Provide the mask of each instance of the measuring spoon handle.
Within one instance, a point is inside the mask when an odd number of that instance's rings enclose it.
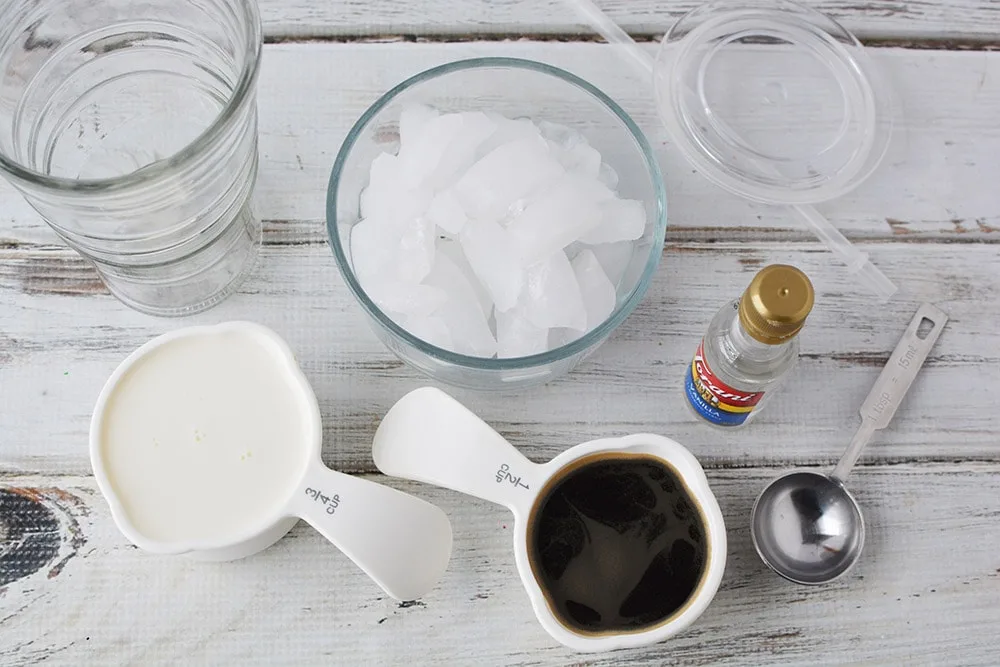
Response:
[[[945,313],[931,304],[923,304],[916,313],[862,406],[860,412],[863,420],[871,420],[873,430],[880,430],[888,425],[913,382],[948,319]],[[918,337],[918,331],[923,320],[928,320],[932,327],[923,338]]]
[[[947,315],[935,306],[925,303],[917,311],[861,407],[860,411],[862,422],[849,447],[834,469],[833,476],[839,480],[844,481],[875,431],[885,428],[890,422],[918,373],[948,319]],[[922,338],[917,335],[923,320],[931,322],[931,327]]]

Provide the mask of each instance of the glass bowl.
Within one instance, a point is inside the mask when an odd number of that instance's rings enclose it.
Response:
[[[351,128],[337,156],[329,182],[327,198],[327,227],[331,246],[344,281],[362,307],[379,339],[402,360],[439,382],[479,390],[511,390],[542,384],[565,374],[598,347],[626,319],[644,295],[660,260],[666,227],[666,196],[662,175],[646,137],[622,108],[600,90],[569,72],[529,60],[509,58],[480,58],[455,62],[427,70],[395,86],[375,102]],[[357,279],[350,256],[349,229],[360,220],[361,191],[367,186],[371,162],[382,152],[396,153],[399,146],[398,123],[403,105],[422,102],[443,112],[492,111],[508,117],[560,123],[580,132],[619,176],[618,192],[621,197],[643,201],[648,216],[644,235],[635,244],[617,288],[617,304],[610,317],[579,338],[547,352],[516,358],[487,358],[466,356],[428,344],[397,324],[371,300]]]

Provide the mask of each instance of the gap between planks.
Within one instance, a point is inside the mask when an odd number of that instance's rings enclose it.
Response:
[[[265,35],[264,44],[342,43],[347,44],[379,44],[396,43],[437,44],[483,42],[550,42],[573,43],[607,43],[598,35],[583,33],[533,32],[528,33],[506,32],[424,35],[412,34],[356,34],[325,35],[277,34]],[[864,46],[871,48],[900,48],[912,50],[951,51],[976,51],[991,52],[1000,51],[1000,40],[992,37],[932,38],[911,38],[873,37],[859,39]],[[648,33],[632,33],[631,37],[638,43],[659,43],[663,36],[662,32]]]
[[[719,226],[679,226],[667,224],[664,252],[700,252],[707,249],[718,253],[717,244],[736,242],[816,244],[816,237],[807,231],[788,228],[760,226],[727,227]],[[1000,230],[981,220],[969,221],[953,219],[940,221],[943,226],[950,224],[955,228],[937,232],[915,232],[907,228],[907,222],[887,217],[886,223],[891,231],[887,234],[878,232],[868,233],[847,232],[843,235],[853,243],[888,244],[1000,244]],[[328,243],[325,220],[263,219],[263,245],[273,247],[290,247],[324,245]],[[0,257],[12,257],[22,252],[59,253],[70,249],[53,239],[52,243],[0,238]]]
[[[1000,465],[1000,452],[995,456],[980,456],[958,457],[951,456],[927,457],[906,456],[902,457],[888,457],[855,463],[851,474],[869,472],[879,473],[894,469],[915,468],[914,472],[923,472],[931,468],[939,468],[953,472],[994,472],[996,467]],[[722,474],[728,471],[770,471],[776,476],[793,469],[825,471],[833,467],[837,459],[820,460],[801,457],[792,457],[787,459],[757,460],[708,458],[698,459],[704,471]],[[61,470],[0,469],[0,487],[21,485],[26,480],[73,478],[93,479],[93,473],[85,471]],[[347,475],[395,480],[402,480],[383,473],[374,466],[353,466],[337,465],[336,471]],[[541,464],[546,461],[534,461]]]

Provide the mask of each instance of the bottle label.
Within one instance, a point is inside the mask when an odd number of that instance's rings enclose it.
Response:
[[[697,413],[711,423],[722,426],[737,426],[743,424],[749,415],[764,396],[764,392],[746,392],[735,389],[720,381],[710,368],[704,358],[704,342],[702,341],[686,374],[685,393],[690,403]]]

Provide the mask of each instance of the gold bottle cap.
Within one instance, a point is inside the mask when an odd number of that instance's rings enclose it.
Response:
[[[800,270],[793,266],[776,264],[767,266],[759,271],[745,291],[740,301],[738,314],[741,324],[748,334],[762,343],[774,345],[783,343],[795,336],[801,329],[814,304],[814,290],[809,278]]]

